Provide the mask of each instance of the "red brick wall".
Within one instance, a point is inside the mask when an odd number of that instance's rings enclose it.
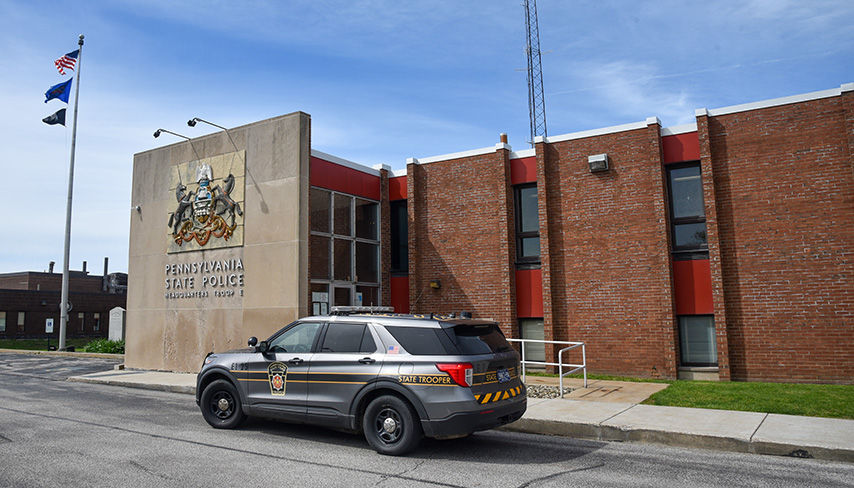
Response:
[[[544,149],[546,160],[543,177],[547,183],[548,241],[548,284],[551,294],[551,317],[554,340],[586,341],[589,368],[594,371],[647,376],[676,377],[675,327],[672,311],[670,260],[658,124],[641,129],[550,144]],[[590,173],[587,160],[590,154],[608,153],[611,169],[603,173]],[[541,219],[541,235],[545,223]]]
[[[846,118],[851,118],[853,92],[836,97],[708,118],[708,127],[716,196],[731,373],[734,379],[839,382],[851,382],[854,377],[854,230],[854,180],[850,141],[846,133]]]
[[[497,320],[508,335],[515,334],[515,302],[513,298],[513,271],[511,257],[515,251],[511,242],[513,220],[508,151],[500,150],[494,153],[426,164],[409,164],[407,177],[409,210],[410,308],[412,313],[471,311],[474,318],[491,318]],[[441,281],[441,289],[430,289],[429,282],[435,278]]]

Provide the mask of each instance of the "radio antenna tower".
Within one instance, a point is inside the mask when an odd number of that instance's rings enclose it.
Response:
[[[542,72],[536,0],[524,0],[527,41],[526,46],[527,66],[528,99],[530,123],[530,143],[533,148],[536,136],[547,136],[544,94]]]

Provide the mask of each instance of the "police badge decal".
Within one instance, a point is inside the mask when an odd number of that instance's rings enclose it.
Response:
[[[285,396],[287,377],[287,367],[284,363],[278,362],[271,363],[268,368],[268,379],[272,396]]]

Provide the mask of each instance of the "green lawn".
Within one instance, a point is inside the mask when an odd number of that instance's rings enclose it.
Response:
[[[854,419],[854,385],[795,384],[783,383],[691,381],[681,380],[666,380],[593,374],[588,374],[588,379],[619,381],[669,383],[669,387],[653,395],[642,403],[652,405],[703,408],[837,418]],[[527,375],[556,377],[558,375],[528,371]],[[582,377],[574,374],[569,377]]]
[[[746,411],[811,416],[854,419],[854,385],[787,384],[783,383],[735,382],[673,381],[669,387],[651,396],[644,404]]]
[[[46,350],[48,343],[47,339],[0,339],[0,349]],[[70,338],[66,340],[66,346],[74,346],[77,351],[81,351],[83,347],[93,340],[93,338]],[[53,338],[49,343],[53,346],[58,346],[58,339]]]

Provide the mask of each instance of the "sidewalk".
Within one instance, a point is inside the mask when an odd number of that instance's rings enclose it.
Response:
[[[563,386],[574,389],[562,398],[549,399],[529,398],[527,411],[523,418],[502,428],[505,430],[604,441],[648,442],[673,446],[812,458],[837,461],[854,462],[854,420],[821,418],[762,413],[645,405],[639,404],[653,393],[665,388],[667,384],[590,380],[586,389],[578,379],[566,379]],[[68,381],[94,383],[195,394],[195,374],[131,370],[117,370],[72,377]],[[527,376],[528,384],[557,384],[557,379]]]

